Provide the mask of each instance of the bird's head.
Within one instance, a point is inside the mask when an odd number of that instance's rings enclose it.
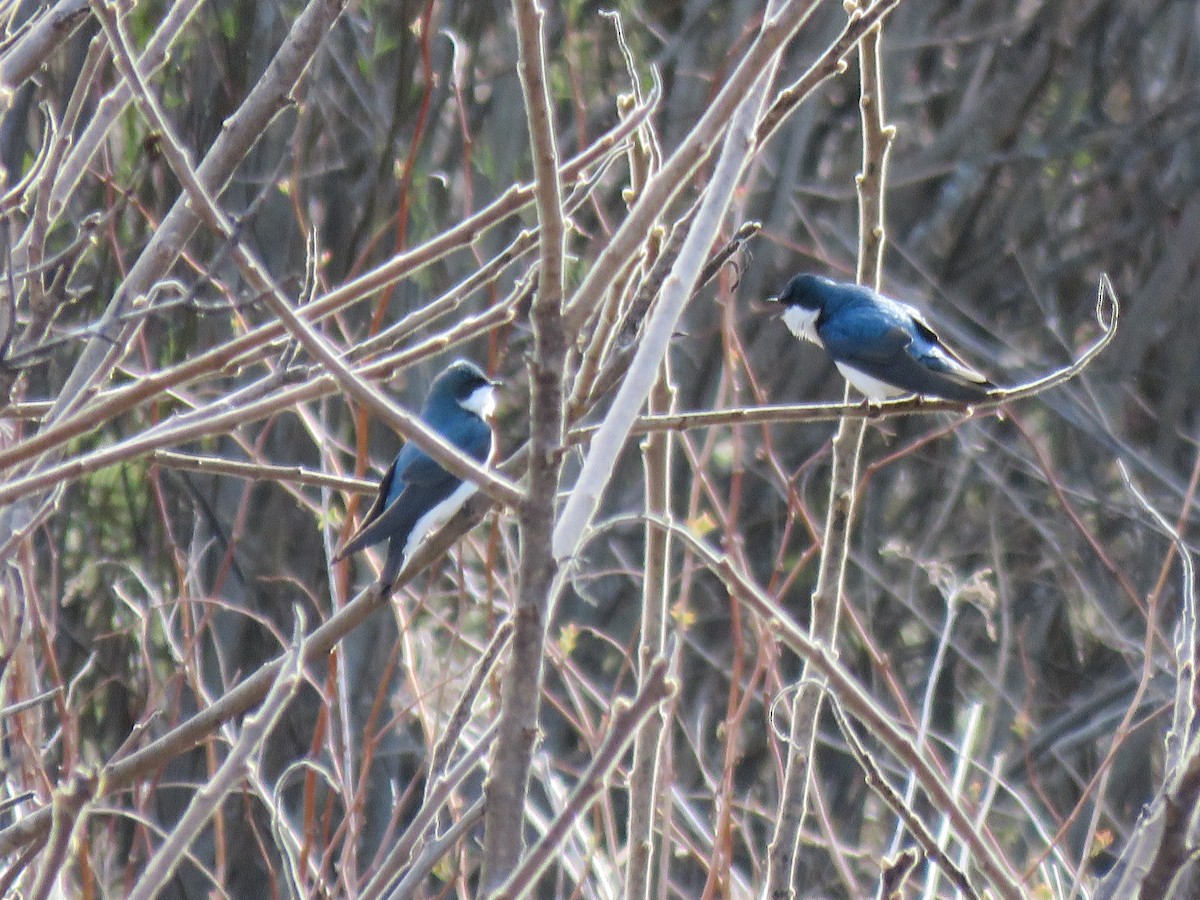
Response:
[[[440,373],[431,385],[425,407],[431,409],[437,406],[454,404],[484,419],[490,418],[495,411],[497,382],[490,380],[479,367],[467,360],[457,360]]]
[[[783,310],[797,307],[808,312],[818,311],[822,309],[829,290],[835,286],[834,282],[822,276],[805,273],[793,276],[778,296],[773,298]]]
[[[789,329],[796,337],[820,344],[816,325],[824,306],[828,293],[834,286],[834,282],[826,278],[806,273],[794,276],[777,297],[772,298],[778,306],[780,316]]]

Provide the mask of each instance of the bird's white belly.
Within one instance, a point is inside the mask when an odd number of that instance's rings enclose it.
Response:
[[[409,560],[417,547],[426,537],[446,523],[478,489],[476,484],[470,481],[465,481],[446,498],[420,517],[414,525],[404,546],[404,561]]]
[[[842,376],[857,390],[870,400],[878,401],[897,397],[912,393],[877,379],[842,363],[836,362],[835,364]]]

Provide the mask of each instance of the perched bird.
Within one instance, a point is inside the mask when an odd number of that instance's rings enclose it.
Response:
[[[452,517],[477,489],[477,485],[452,474],[414,444],[408,443],[401,449],[381,481],[376,500],[360,526],[334,558],[335,562],[357,551],[390,539],[385,567],[379,583],[385,592],[420,542]],[[472,363],[459,359],[446,368],[432,382],[420,414],[423,422],[457,448],[483,465],[489,460],[493,447],[493,435],[488,421],[495,409],[497,385]]]
[[[912,394],[972,404],[986,399],[995,385],[946,347],[916,309],[863,286],[840,282],[807,273],[793,276],[779,296],[772,299],[782,305],[782,319],[795,336],[821,345],[830,355],[844,378],[871,402]]]

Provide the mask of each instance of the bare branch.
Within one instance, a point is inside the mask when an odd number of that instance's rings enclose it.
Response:
[[[542,689],[545,634],[556,593],[554,584],[556,561],[550,550],[563,455],[564,415],[563,401],[567,339],[563,318],[563,267],[566,239],[555,132],[547,82],[544,11],[537,0],[513,0],[519,51],[518,64],[534,166],[540,241],[539,285],[529,314],[535,341],[530,365],[529,447],[526,492],[518,512],[521,547],[518,574],[518,592],[514,634],[501,696],[500,728],[493,765],[485,789],[486,798],[484,846],[480,885],[486,893],[511,873],[524,845],[523,820]]]
[[[1001,897],[1016,899],[1025,896],[1019,879],[992,836],[978,828],[966,811],[958,804],[932,762],[899,727],[894,718],[882,709],[837,658],[832,649],[811,637],[783,610],[731,564],[727,557],[718,555],[687,529],[667,522],[658,522],[659,526],[679,537],[688,548],[769,625],[780,640],[810,665],[813,672],[829,682],[824,688],[835,696],[846,712],[863,722],[871,734],[912,771],[937,808],[946,812],[956,835],[971,847],[976,864]]]
[[[665,659],[658,659],[650,668],[644,685],[630,703],[617,707],[609,732],[588,766],[581,774],[569,800],[539,841],[515,869],[510,872],[500,886],[487,895],[494,900],[511,900],[526,895],[533,888],[538,876],[547,866],[577,818],[582,815],[600,792],[641,722],[664,700],[676,690],[676,686],[666,679],[667,663]]]
[[[246,720],[241,733],[217,771],[193,796],[187,809],[166,840],[149,861],[141,877],[129,894],[131,900],[151,900],[166,885],[188,848],[228,794],[238,787],[245,775],[249,757],[261,751],[264,743],[302,682],[306,645],[303,634],[304,616],[298,615],[292,650],[283,658],[277,675],[260,708]]]
[[[813,679],[806,660],[792,706],[786,765],[774,834],[768,852],[769,866],[764,894],[774,900],[798,896],[800,887],[795,861],[800,849],[810,787],[817,776],[814,765],[815,743],[821,711],[822,692],[819,680]],[[843,590],[865,423],[863,419],[842,418],[832,443],[829,499],[817,580],[811,598],[810,634],[814,642],[836,653]],[[879,287],[884,241],[884,194],[886,187],[887,158],[896,129],[884,126],[880,41],[881,26],[868,30],[858,46],[861,82],[860,101],[862,120],[863,167],[858,179],[859,215],[858,283]],[[863,10],[852,4],[847,7],[852,21],[863,18]],[[844,396],[849,400],[849,385]]]

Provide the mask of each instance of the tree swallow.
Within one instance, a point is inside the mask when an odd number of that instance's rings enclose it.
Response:
[[[839,282],[809,273],[793,277],[779,296],[771,299],[783,305],[782,317],[789,330],[799,338],[817,343],[829,353],[843,377],[870,401],[877,401],[912,394],[971,404],[985,400],[995,386],[946,347],[916,309],[863,286]]]
[[[333,558],[336,562],[357,551],[390,539],[381,585],[385,592],[422,540],[450,519],[477,489],[477,485],[452,474],[415,445],[409,442],[401,449],[381,481],[374,504],[356,532]],[[493,448],[493,435],[488,420],[494,414],[496,384],[471,362],[459,360],[447,367],[432,382],[420,414],[423,422],[454,446],[481,464],[487,464]]]

